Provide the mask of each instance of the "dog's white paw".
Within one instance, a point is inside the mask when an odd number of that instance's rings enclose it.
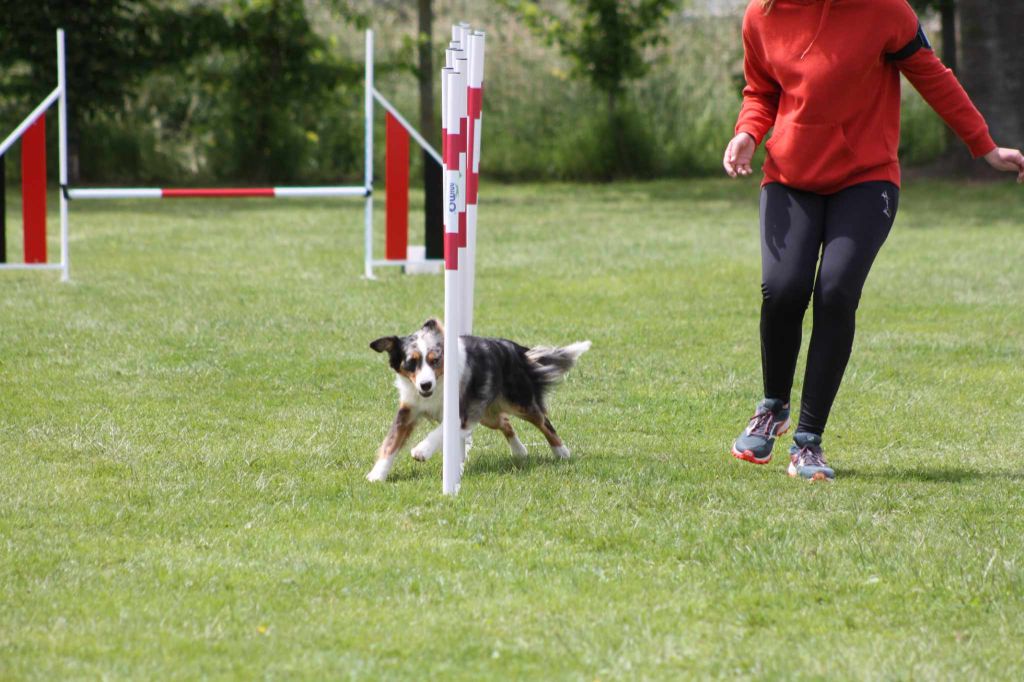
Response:
[[[569,459],[571,455],[570,451],[565,445],[561,445],[556,447],[552,447],[552,451],[555,456],[562,460]]]
[[[510,449],[513,456],[517,458],[522,458],[527,457],[528,453],[526,446],[516,437],[513,437],[509,442]]]
[[[412,458],[421,462],[425,462],[431,458],[435,451],[428,439],[424,439],[413,448],[411,452]]]
[[[366,479],[370,482],[385,482],[390,470],[390,463],[386,461],[382,460],[377,462],[370,472],[366,475]]]

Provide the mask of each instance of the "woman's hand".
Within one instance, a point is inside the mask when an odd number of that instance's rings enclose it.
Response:
[[[1016,172],[1018,174],[1017,183],[1024,183],[1024,156],[1020,150],[997,147],[988,153],[983,157],[995,170]]]
[[[744,176],[752,174],[751,163],[756,147],[754,139],[749,133],[741,132],[730,141],[725,151],[723,162],[724,169],[730,177]]]

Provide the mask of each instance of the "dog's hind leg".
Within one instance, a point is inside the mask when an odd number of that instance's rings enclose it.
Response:
[[[440,448],[443,437],[443,430],[441,424],[434,429],[412,449],[411,456],[418,461],[423,462],[429,460],[436,451]]]
[[[403,446],[416,425],[416,419],[413,418],[411,409],[406,406],[401,406],[398,411],[387,435],[378,450],[376,463],[366,477],[369,482],[380,482],[386,479],[393,465],[396,454]]]
[[[538,428],[545,437],[555,456],[561,459],[568,459],[571,453],[559,436],[545,413],[539,409],[534,408],[521,415],[523,419],[529,422]]]
[[[480,423],[485,426],[495,430],[499,430],[505,437],[508,443],[513,456],[519,458],[526,457],[528,453],[526,448],[517,435],[513,427],[507,414],[498,412],[497,414],[486,416]]]

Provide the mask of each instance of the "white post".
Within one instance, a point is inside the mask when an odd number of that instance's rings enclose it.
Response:
[[[374,279],[373,265],[373,122],[374,111],[373,107],[374,71],[374,47],[372,30],[367,30],[365,38],[365,90],[364,105],[365,109],[364,128],[364,184],[366,193],[365,202],[364,229],[364,276],[368,279]]]
[[[452,26],[452,42],[458,42],[463,50],[468,50],[467,36],[471,33],[471,26],[466,22],[461,22],[458,24]]]
[[[479,175],[479,160],[481,145],[481,112],[484,66],[485,34],[481,32],[469,32],[466,37],[469,60],[469,70],[467,84],[467,129],[468,133],[467,148],[469,166],[467,169],[468,187],[466,212],[467,240],[463,278],[463,299],[464,333],[473,334],[475,277],[475,263],[477,232],[477,191]]]
[[[457,247],[460,198],[462,194],[459,145],[459,99],[465,96],[464,77],[460,84],[459,73],[446,69],[441,76],[447,79],[444,121],[447,132],[444,158],[446,163],[444,168],[445,190],[443,197],[445,204],[445,327],[445,369],[443,393],[442,439],[443,463],[442,470],[442,490],[445,495],[456,495],[460,486],[461,470],[465,452],[461,426],[459,403],[461,380],[461,361],[459,347],[459,337],[461,333],[461,298],[459,290],[459,268]]]
[[[452,114],[458,116],[457,134],[459,147],[458,164],[459,193],[458,200],[459,260],[458,288],[460,299],[458,310],[459,335],[468,334],[467,319],[467,312],[464,304],[465,300],[466,272],[465,263],[467,248],[467,190],[469,150],[468,115],[467,88],[469,68],[468,63],[468,52],[464,52],[456,58],[455,79],[457,90],[455,96],[457,111]]]
[[[61,29],[57,29],[57,61],[59,97],[58,102],[59,137],[59,201],[61,236],[61,282],[67,282],[70,278],[69,223],[67,190],[68,186],[68,169],[66,73],[65,46],[65,32]]]

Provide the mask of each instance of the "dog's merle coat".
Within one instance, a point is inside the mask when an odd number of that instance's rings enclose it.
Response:
[[[511,425],[509,415],[517,416],[535,425],[543,434],[556,455],[563,459],[570,455],[547,416],[546,398],[552,386],[561,381],[577,360],[590,346],[589,340],[562,348],[546,347],[528,348],[506,339],[463,336],[459,338],[460,388],[460,420],[464,438],[468,438],[477,423],[501,431],[505,436],[514,455],[525,456],[526,450]],[[369,344],[374,351],[388,353],[391,366],[397,374],[396,383],[400,396],[399,409],[388,435],[379,449],[377,463],[366,478],[372,481],[382,481],[387,477],[397,454],[422,416],[441,421],[444,366],[444,331],[440,322],[431,318],[417,332],[405,337],[382,337]],[[440,446],[442,437],[440,425],[412,449],[412,457],[425,462]]]

